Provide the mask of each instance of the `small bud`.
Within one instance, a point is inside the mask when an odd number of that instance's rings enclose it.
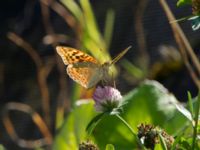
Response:
[[[79,150],[99,150],[99,148],[94,144],[89,141],[87,142],[83,142],[80,144],[79,145]]]
[[[166,133],[165,131],[157,127],[151,126],[153,125],[148,125],[140,124],[138,127],[138,136],[139,138],[145,146],[146,147],[152,149],[154,149],[155,145],[159,143],[159,133],[161,134],[164,139],[166,144],[169,149],[172,145],[174,141],[174,138]]]

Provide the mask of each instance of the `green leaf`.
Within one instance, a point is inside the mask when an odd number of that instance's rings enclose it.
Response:
[[[184,115],[187,119],[191,121],[192,125],[193,123],[193,118],[191,113],[184,107],[180,104],[176,103],[178,104],[175,104],[176,107],[178,111]]]
[[[185,132],[181,132],[175,139],[175,140],[171,148],[171,150],[176,150],[176,147],[177,145],[180,141],[184,133]]]
[[[186,150],[184,149],[188,150],[192,149],[191,144],[192,143],[192,139],[188,139],[186,140],[183,136],[179,142],[179,149],[182,149]]]
[[[187,92],[188,98],[188,103],[190,110],[190,112],[192,116],[193,119],[194,117],[194,110],[193,106],[191,93],[189,91]]]
[[[200,16],[193,16],[191,17],[187,20],[191,21],[193,31],[194,30],[195,31],[199,29],[200,27]]]
[[[82,24],[83,24],[83,17],[81,9],[77,3],[73,0],[61,0],[61,1],[66,7],[73,15],[76,19],[78,21]]]
[[[107,143],[106,148],[105,150],[115,150],[114,146],[112,144],[108,144]]]
[[[180,6],[187,5],[192,3],[192,0],[179,0],[177,3],[178,8]]]
[[[194,117],[195,124],[193,132],[193,137],[192,148],[194,149],[197,143],[196,144],[197,139],[196,141],[198,134],[198,129],[197,131],[198,127],[199,118],[200,106],[200,90],[198,93],[197,99],[197,103],[195,111],[195,119]]]
[[[4,146],[1,144],[0,145],[0,150],[6,150]]]
[[[107,49],[109,49],[111,42],[113,32],[114,22],[115,17],[114,10],[110,9],[111,10],[108,10],[105,23],[105,25],[104,29],[105,27],[104,32],[104,38],[106,43]]]
[[[85,21],[84,28],[86,33],[89,37],[89,39],[93,41],[92,43],[98,45],[95,47],[102,48],[100,49],[105,50],[105,43],[101,42],[103,41],[103,39],[99,31],[93,11],[91,6],[89,2],[89,0],[80,0],[81,8],[82,6]],[[91,47],[87,47],[85,48],[92,49],[92,47]]]
[[[86,128],[86,132],[87,131],[89,135],[91,134],[93,130],[96,126],[101,120],[105,114],[106,113],[103,113],[99,114],[92,119],[89,123]]]
[[[163,137],[159,132],[159,137],[162,149],[163,150],[167,150],[167,146]]]
[[[154,150],[163,150],[162,147],[161,143],[157,143],[159,144],[156,144]]]
[[[81,101],[77,101],[77,105],[76,106],[68,116],[65,120],[61,128],[55,138],[53,145],[53,150],[61,150],[66,149],[64,150],[78,149],[78,145],[84,140],[86,140],[87,134],[85,131],[85,129],[90,120],[94,117],[95,114],[93,106],[93,101],[83,100],[79,100]]]
[[[137,125],[141,123],[149,123],[155,125],[160,125],[158,126],[163,127],[166,125],[166,121],[172,119],[177,111],[175,105],[177,102],[176,98],[172,94],[168,92],[166,88],[165,88],[159,83],[155,81],[147,80],[137,88],[129,93],[125,97],[129,104],[125,106],[124,111],[126,111],[124,115],[136,129]],[[176,128],[173,123],[172,125],[170,122],[171,128],[175,129],[176,131]],[[180,124],[181,126],[184,120],[178,120],[182,123]],[[136,116],[138,117],[133,117]]]

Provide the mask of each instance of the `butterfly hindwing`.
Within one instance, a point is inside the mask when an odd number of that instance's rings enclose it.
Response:
[[[84,87],[87,88],[87,89],[92,87],[96,85],[101,79],[102,78],[98,75],[95,74],[98,73],[100,68],[98,66],[94,67],[73,67],[73,65],[69,64],[71,65],[68,65],[67,69],[67,73],[70,77],[71,78],[78,83]]]

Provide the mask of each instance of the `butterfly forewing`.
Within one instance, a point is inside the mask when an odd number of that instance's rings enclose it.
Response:
[[[56,48],[57,52],[61,57],[65,65],[72,64],[79,62],[89,62],[98,63],[96,59],[91,56],[76,49],[69,47],[57,46]]]

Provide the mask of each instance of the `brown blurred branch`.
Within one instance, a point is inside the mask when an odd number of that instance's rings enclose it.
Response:
[[[135,17],[135,30],[137,38],[137,41],[139,48],[141,56],[143,59],[142,58],[142,62],[145,66],[144,67],[144,69],[148,69],[149,61],[149,56],[147,52],[146,45],[146,40],[144,32],[143,23],[143,18],[146,7],[148,3],[148,0],[140,0],[135,13],[134,15]]]
[[[70,108],[70,100],[67,98],[69,98],[68,91],[69,91],[67,87],[66,77],[66,73],[65,69],[62,68],[64,68],[64,64],[61,61],[58,55],[57,55],[56,59],[57,63],[57,68],[60,74],[59,82],[60,88],[59,94],[58,94],[56,116],[56,128],[58,128],[62,125],[62,121],[64,121],[63,118],[64,120],[64,115],[65,109],[65,107],[67,112]]]
[[[66,73],[63,68],[64,68],[64,64],[61,62],[59,57],[56,52],[56,59],[58,71],[60,72],[60,76],[59,81],[60,88],[57,100],[56,120],[56,128],[59,128],[61,125],[64,117],[64,113],[66,105],[68,108],[67,107],[67,111],[69,107],[70,106],[69,101],[67,98],[68,97],[67,92],[68,91],[66,81]],[[62,5],[57,2],[53,0],[40,0],[40,2],[42,10],[44,26],[45,26],[47,34],[51,35],[51,37],[56,37],[56,35],[53,29],[54,28],[50,28],[47,26],[51,26],[49,19],[49,7],[53,9],[56,12],[62,17],[63,17],[67,24],[73,29],[74,29],[75,21],[73,17],[71,15]],[[57,46],[58,42],[57,38],[56,40],[55,38],[52,43],[53,47]],[[76,29],[75,32],[76,34]],[[61,119],[62,121],[60,121]],[[55,48],[54,49],[55,51]]]
[[[48,6],[60,16],[64,19],[64,20],[70,27],[74,32],[76,37],[75,45],[77,45],[77,48],[80,44],[81,38],[82,33],[81,35],[82,30],[80,25],[78,24],[77,23],[77,22],[73,15],[61,4],[54,0],[54,1],[43,0],[39,0],[42,1],[40,2],[46,5],[47,6]]]
[[[200,75],[200,63],[190,44],[183,32],[178,23],[176,22],[174,22],[170,24],[174,34],[175,39],[179,47],[179,49],[182,55],[183,59],[184,62],[194,82],[199,89],[200,89],[200,77],[199,78],[198,73]],[[169,22],[176,20],[168,5],[165,0],[159,0],[161,5],[163,8],[168,18]],[[198,74],[195,72],[192,66],[189,61],[189,58],[191,58],[192,63],[193,63],[196,70],[197,70]]]
[[[5,80],[5,64],[4,63],[0,63],[0,97],[3,93],[4,95],[5,90],[4,92],[4,86],[5,82],[4,84]]]
[[[51,24],[50,17],[50,10],[49,6],[51,6],[51,3],[58,3],[53,1],[55,0],[40,0],[41,10],[42,14],[42,18],[44,26],[44,28],[46,32],[47,35],[44,37],[43,42],[46,44],[50,44],[54,47],[56,47],[60,41],[63,42],[61,41],[66,41],[67,37],[66,35],[58,34],[55,33],[53,28]]]
[[[20,47],[22,47],[30,56],[33,60],[37,67],[38,68],[42,67],[42,63],[43,64],[41,59],[40,58],[40,57],[37,53],[35,49],[33,49],[31,45],[26,42],[20,37],[16,34],[12,32],[9,32],[7,35],[8,38],[13,42]]]
[[[51,3],[47,0],[40,0],[44,5],[48,6],[52,9],[64,19],[69,26],[70,26],[73,30],[76,25],[76,22],[74,18],[75,17],[71,17],[73,16],[68,12],[64,6],[59,3],[55,1],[52,1]]]
[[[44,113],[45,120],[48,125],[50,126],[50,101],[49,92],[47,84],[47,75],[46,68],[42,61],[42,60],[38,54],[37,53],[35,49],[28,43],[19,36],[16,34],[12,32],[9,32],[7,36],[7,37],[17,45],[25,50],[33,60],[36,65],[37,71],[37,78],[42,99],[42,106]]]
[[[13,141],[17,143],[20,147],[27,148],[36,148],[47,145],[51,145],[52,143],[52,136],[48,128],[45,123],[37,112],[35,112],[32,108],[25,104],[13,102],[7,103],[3,110],[3,122],[6,129],[9,135]],[[26,140],[19,137],[16,132],[12,122],[9,116],[10,111],[18,111],[26,113],[26,114],[30,115],[33,121],[39,129],[42,134],[45,137],[40,139],[34,140]]]
[[[45,29],[47,34],[54,34],[54,32],[50,22],[50,16],[49,7],[40,1],[41,10],[42,14],[42,18]],[[51,0],[45,0],[46,2],[47,3],[51,3],[53,1]]]

